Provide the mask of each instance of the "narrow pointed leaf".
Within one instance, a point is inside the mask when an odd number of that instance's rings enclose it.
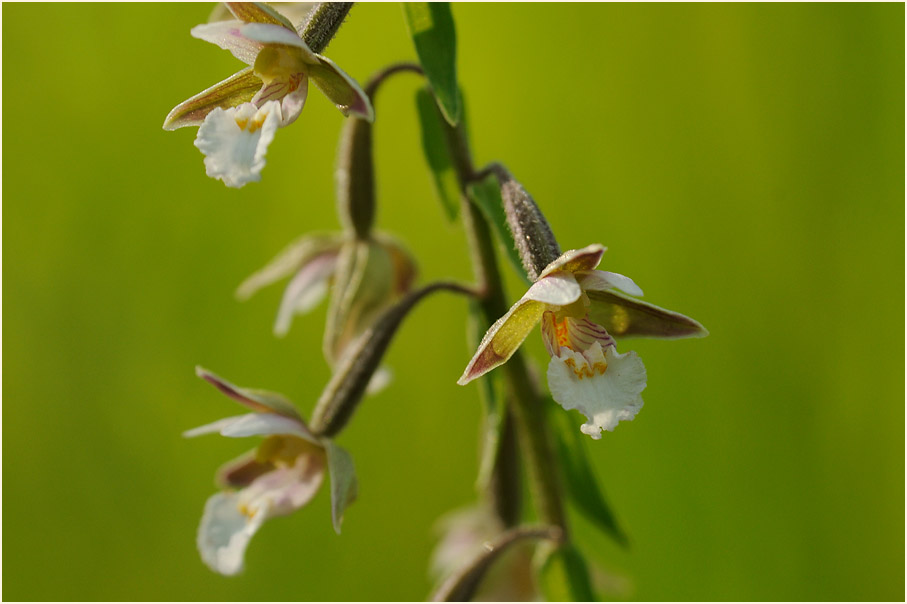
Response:
[[[358,486],[352,457],[347,451],[326,438],[323,442],[327,453],[329,474],[330,475],[331,509],[334,530],[339,534],[344,511],[356,498],[358,494]]]
[[[490,224],[507,258],[527,285],[532,283],[525,272],[521,258],[513,243],[513,239],[508,226],[503,206],[498,178],[491,173],[484,180],[473,183],[467,187],[467,192],[470,199],[482,212]]]
[[[432,601],[455,601],[459,602],[471,600],[485,575],[497,559],[505,552],[514,545],[528,539],[559,541],[562,537],[562,531],[555,527],[517,527],[502,534],[493,541],[487,543],[480,553],[452,575],[442,584],[432,597]]]
[[[546,600],[550,602],[581,602],[596,601],[596,597],[592,589],[590,575],[584,558],[574,546],[566,544],[543,555],[543,560],[540,566],[538,575],[539,585]]]
[[[624,548],[628,546],[627,537],[618,524],[615,516],[604,497],[586,455],[584,440],[569,412],[552,400],[546,406],[549,410],[549,424],[552,426],[569,498],[581,513]]]
[[[421,127],[423,152],[432,174],[436,192],[441,202],[447,216],[451,221],[455,220],[458,214],[460,202],[460,190],[455,171],[448,153],[444,137],[443,127],[438,112],[435,108],[435,102],[430,93],[424,89],[420,89],[416,96],[416,103]]]
[[[418,57],[440,108],[448,122],[454,126],[459,122],[461,110],[456,71],[456,33],[449,2],[404,2],[403,6],[404,16],[407,28],[414,42]]]

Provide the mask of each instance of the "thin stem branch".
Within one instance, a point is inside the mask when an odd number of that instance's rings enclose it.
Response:
[[[527,464],[528,479],[541,521],[561,528],[566,536],[567,530],[559,473],[549,432],[544,420],[543,402],[536,391],[522,355],[518,350],[505,365],[504,373],[507,381],[507,397]],[[446,142],[461,189],[463,218],[470,245],[475,273],[482,293],[479,302],[488,325],[505,314],[508,309],[489,225],[482,214],[467,198],[466,186],[477,178],[463,126],[451,127],[442,119]]]

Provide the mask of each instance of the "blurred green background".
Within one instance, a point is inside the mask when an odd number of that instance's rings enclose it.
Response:
[[[579,544],[610,577],[609,597],[648,600],[901,600],[904,596],[904,230],[904,5],[523,5],[454,5],[459,38],[459,74],[467,96],[476,161],[503,160],[545,210],[564,250],[599,241],[610,247],[602,267],[632,276],[654,303],[692,315],[712,331],[707,340],[626,342],[644,358],[649,374],[645,408],[636,419],[588,446],[598,474],[633,543],[626,553],[576,518]],[[241,411],[192,373],[198,363],[241,385],[281,391],[309,412],[329,374],[319,348],[325,308],[296,321],[287,339],[277,340],[269,332],[283,287],[274,286],[241,305],[232,297],[235,286],[301,232],[336,229],[332,173],[342,115],[315,91],[297,124],[277,134],[261,181],[236,192],[205,176],[193,129],[165,133],[160,126],[170,107],[240,68],[231,54],[189,36],[189,28],[206,20],[212,5],[3,5],[4,88],[3,541],[6,600],[412,600],[426,597],[435,518],[472,500],[480,411],[476,387],[454,384],[472,353],[465,344],[465,303],[456,297],[434,296],[418,308],[390,348],[394,385],[366,402],[340,440],[357,462],[361,498],[347,513],[342,537],[331,531],[326,490],[305,511],[269,522],[251,543],[243,576],[225,579],[207,570],[195,551],[195,530],[217,466],[254,443],[214,437],[185,441],[181,431]],[[420,259],[422,278],[471,278],[462,228],[446,223],[421,155],[413,98],[419,81],[407,74],[384,88],[378,98],[376,136],[381,226],[402,238]],[[389,62],[415,57],[397,4],[358,5],[326,53],[359,81]],[[533,335],[529,352],[544,366],[540,337]],[[522,294],[516,279],[508,280],[512,300]]]

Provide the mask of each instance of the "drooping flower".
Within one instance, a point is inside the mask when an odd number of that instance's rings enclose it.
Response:
[[[410,290],[416,274],[416,263],[399,242],[384,234],[374,233],[366,240],[358,239],[349,234],[306,235],[293,242],[267,265],[244,281],[237,290],[237,297],[245,300],[263,287],[288,276],[290,280],[284,291],[274,328],[275,335],[283,337],[288,331],[294,316],[311,310],[332,290],[330,307],[324,341],[325,354],[330,364],[335,365],[342,357],[348,345],[366,330],[382,312],[397,302]]]
[[[327,58],[312,52],[289,20],[271,7],[261,3],[226,3],[234,19],[198,25],[191,32],[193,36],[214,43],[250,66],[223,81],[185,101],[173,109],[165,120],[164,129],[171,130],[187,126],[200,126],[195,144],[205,154],[206,174],[236,188],[260,179],[267,149],[277,129],[293,123],[300,114],[306,101],[309,78],[346,115],[352,113],[368,120],[373,120],[373,110],[368,98],[355,81]]]
[[[344,508],[356,497],[356,479],[349,454],[328,439],[317,437],[311,432],[290,402],[280,395],[263,391],[242,389],[198,367],[197,374],[234,400],[251,409],[252,413],[226,418],[183,433],[187,438],[216,432],[228,437],[265,436],[256,449],[226,464],[218,471],[218,481],[224,490],[211,496],[205,506],[197,537],[197,545],[203,561],[213,570],[224,575],[233,575],[242,571],[245,551],[252,537],[268,519],[289,514],[305,506],[315,495],[322,484],[326,466],[331,475],[332,514],[335,528],[338,532]]]
[[[692,318],[631,298],[643,293],[631,279],[617,273],[595,270],[605,250],[603,246],[595,244],[581,249],[568,251],[547,266],[522,298],[488,330],[458,384],[465,384],[507,361],[537,324],[541,321],[543,340],[551,359],[547,372],[549,387],[555,400],[565,408],[580,410],[588,420],[580,429],[594,439],[600,438],[602,430],[612,431],[619,421],[633,419],[643,404],[641,393],[647,384],[645,367],[635,352],[619,354],[612,336],[674,338],[706,336],[708,332]]]

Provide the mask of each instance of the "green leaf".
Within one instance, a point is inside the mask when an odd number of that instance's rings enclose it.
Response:
[[[547,552],[542,552],[542,562],[539,569],[539,586],[546,600],[550,602],[560,602],[571,601],[576,602],[597,601],[592,589],[590,577],[584,558],[574,546],[567,544]]]
[[[448,218],[452,221],[457,218],[460,202],[460,191],[455,170],[452,163],[446,146],[443,129],[445,126],[440,119],[430,92],[425,89],[420,89],[417,93],[416,98],[417,108],[421,126],[423,151],[427,162],[432,174],[436,191]]]
[[[549,398],[549,423],[553,426],[558,454],[570,499],[582,514],[623,547],[628,547],[628,539],[619,526],[598,485],[592,468],[586,456],[585,445],[577,424],[566,410]]]
[[[449,2],[403,2],[404,17],[408,31],[413,39],[418,57],[438,104],[446,120],[455,127],[460,118],[460,107],[456,70],[456,33]]]
[[[339,534],[344,511],[357,497],[358,489],[354,466],[349,452],[325,438],[323,442],[327,453],[330,481],[331,503],[332,520],[335,531]]]
[[[494,174],[489,174],[485,179],[469,184],[467,188],[467,193],[471,201],[478,207],[490,224],[510,262],[527,285],[532,284],[527,276],[518,252],[513,243],[513,239],[508,227],[501,197],[499,181]]]

